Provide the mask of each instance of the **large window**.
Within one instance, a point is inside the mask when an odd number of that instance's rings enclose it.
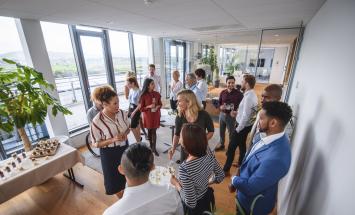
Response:
[[[131,70],[130,48],[129,47],[128,32],[109,31],[110,44],[111,48],[112,58],[114,70],[116,86],[117,91],[119,94],[123,93],[124,89],[126,74],[127,72]]]
[[[63,105],[72,111],[73,115],[65,115],[66,120],[69,130],[71,130],[86,125],[87,123],[85,106],[77,69],[70,37],[68,26],[63,24],[50,23],[46,22],[41,22],[41,25],[45,41],[51,64],[55,79],[57,89],[62,106]]]
[[[0,27],[3,31],[0,35],[0,59],[5,58],[7,58],[13,60],[22,64],[26,64],[26,62],[25,58],[19,37],[14,18],[2,17],[0,15]],[[4,65],[0,60],[0,65]]]
[[[134,45],[134,49],[136,65],[136,71],[138,80],[141,86],[143,83],[143,79],[144,77],[147,73],[149,61],[149,40],[151,40],[151,38],[147,36],[134,34],[133,37]]]
[[[21,43],[16,26],[14,18],[0,17],[0,29],[4,30],[0,35],[0,59],[5,58],[13,60],[22,64],[27,65],[25,57]],[[6,158],[14,152],[22,149],[23,147],[19,134],[15,131],[8,133],[0,130],[0,160]],[[34,126],[30,124],[25,126],[26,132],[31,142],[34,143],[41,138],[48,137],[48,133],[45,125],[38,125]],[[5,64],[0,60],[0,66],[7,68],[12,68]]]

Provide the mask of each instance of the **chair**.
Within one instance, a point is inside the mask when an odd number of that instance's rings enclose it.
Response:
[[[89,132],[86,136],[86,145],[88,149],[91,153],[92,155],[96,157],[100,157],[100,156],[98,152],[94,152],[97,150],[92,149],[91,145],[91,141],[90,134]]]

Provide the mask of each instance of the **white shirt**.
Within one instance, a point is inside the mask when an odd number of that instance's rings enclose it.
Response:
[[[144,78],[144,80],[148,78],[149,78],[154,80],[155,88],[154,90],[157,92],[162,93],[160,92],[161,88],[161,81],[160,76],[154,73],[154,74],[152,77],[149,72]]]
[[[201,79],[197,81],[197,87],[201,90],[202,94],[202,101],[206,101],[207,94],[208,92],[208,86],[205,80],[203,79]]]
[[[169,185],[161,186],[151,184],[149,181],[141,185],[132,187],[126,187],[122,198],[111,206],[105,210],[104,215],[183,215],[184,213],[182,203],[179,195],[175,188]]]
[[[259,133],[261,137],[261,139],[256,143],[253,146],[246,158],[246,159],[259,149],[262,147],[267,145],[282,137],[285,133],[286,132],[283,132],[275,134],[267,136],[266,137],[266,133]]]
[[[118,110],[120,111],[115,115],[115,120],[113,120],[102,112],[102,111],[95,116],[90,126],[91,141],[96,142],[112,138],[118,134],[122,134],[128,131],[130,126],[130,124],[128,119],[128,115],[127,111],[122,110]],[[114,147],[119,145],[122,146],[126,145],[126,141],[117,141],[105,147]]]
[[[238,109],[238,113],[236,119],[238,126],[236,129],[238,133],[243,129],[248,126],[250,126],[254,123],[251,120],[252,116],[257,113],[258,99],[256,95],[254,90],[249,90],[244,93],[244,96],[240,104]]]
[[[183,85],[181,81],[179,79],[176,83],[175,80],[172,80],[170,84],[171,89],[170,92],[170,99],[173,99],[174,101],[177,100],[177,93],[182,89]]]
[[[130,104],[133,104],[138,105],[139,102],[140,92],[139,88],[135,89],[131,88],[129,91],[129,94],[128,99]]]
[[[202,105],[202,100],[203,102],[202,98],[203,98],[201,90],[197,87],[197,84],[195,84],[188,88],[189,90],[193,91],[196,96],[197,100],[200,105]]]

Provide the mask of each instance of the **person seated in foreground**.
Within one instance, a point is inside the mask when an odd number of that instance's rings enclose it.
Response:
[[[149,182],[149,172],[154,169],[154,157],[151,150],[143,144],[137,143],[129,146],[123,154],[121,162],[118,168],[118,171],[125,176],[127,183],[123,196],[121,199],[105,210],[104,215],[134,215],[143,214],[150,215],[148,214],[163,215],[183,215],[183,207],[179,195],[174,187],[167,185],[166,186],[154,185]]]

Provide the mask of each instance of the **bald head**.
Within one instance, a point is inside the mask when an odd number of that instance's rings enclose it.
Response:
[[[282,94],[282,87],[280,85],[274,84],[269,84],[264,90],[261,96],[262,97],[261,102],[262,104],[266,102],[276,101],[280,101]]]

